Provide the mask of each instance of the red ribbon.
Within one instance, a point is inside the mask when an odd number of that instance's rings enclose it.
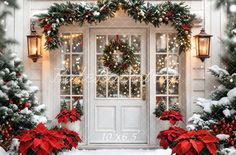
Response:
[[[119,35],[117,33],[116,38],[116,40],[119,41]]]

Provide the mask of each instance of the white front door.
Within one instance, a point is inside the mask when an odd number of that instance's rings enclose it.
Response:
[[[146,29],[121,29],[109,28],[105,29],[102,28],[98,29],[90,29],[90,36],[89,71],[90,80],[89,85],[89,144],[147,144],[149,132],[148,127],[149,126],[148,121],[146,96],[146,85],[143,79],[146,72]],[[109,72],[109,69],[103,66],[102,57],[104,46],[112,39],[116,38],[116,35],[119,35],[119,38],[129,43],[129,45],[135,47],[135,54],[138,60],[136,64],[129,69],[125,74],[118,76]]]

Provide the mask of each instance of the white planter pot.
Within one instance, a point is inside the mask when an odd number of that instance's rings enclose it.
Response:
[[[80,124],[81,126],[81,121],[77,120],[79,121],[71,122],[69,122],[66,124],[63,123],[61,124],[62,126],[74,131],[79,133],[80,131],[80,127],[81,129]]]
[[[165,121],[158,119],[157,120],[157,133],[159,133],[161,131],[169,129],[171,126],[170,122],[169,121]]]

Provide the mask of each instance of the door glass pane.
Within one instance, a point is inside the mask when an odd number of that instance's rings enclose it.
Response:
[[[167,85],[167,81],[165,76],[157,76],[156,81],[156,93],[159,94],[166,94]]]
[[[102,75],[107,74],[107,70],[105,66],[103,64],[103,56],[101,55],[97,55],[97,73],[98,75]]]
[[[170,94],[178,94],[178,77],[174,76],[170,76],[172,77],[169,77],[169,89],[168,89]]]
[[[72,74],[81,75],[83,71],[83,55],[79,55],[75,54],[77,55],[72,55]]]
[[[62,97],[60,98],[61,110],[64,109],[70,109],[70,97]]]
[[[168,74],[171,75],[178,75],[178,64],[179,66],[178,60],[178,56],[175,54],[170,54],[168,57]]]
[[[61,48],[61,52],[64,53],[70,53],[70,42],[71,44],[70,39],[70,34],[62,34],[61,39],[61,45],[62,43]]]
[[[96,44],[97,53],[102,53],[106,44],[106,35],[97,35],[96,38],[96,43],[97,45]]]
[[[70,55],[68,54],[62,54],[61,57],[62,61],[61,70],[61,74],[65,75],[69,75],[70,73]]]
[[[141,94],[141,78],[139,77],[131,77],[131,97],[140,98]]]
[[[72,36],[72,52],[78,53],[82,53],[83,51],[83,35],[81,34],[74,34],[70,35]]]
[[[73,77],[72,80],[72,95],[83,95],[83,84],[82,77],[76,76],[78,77]]]
[[[131,66],[131,74],[137,74],[135,75],[140,74],[141,74],[141,58],[139,54],[136,54],[136,56],[135,54],[136,60],[135,64]]]
[[[121,88],[119,90],[121,91],[119,93],[121,98],[125,98],[129,97],[129,77],[127,76],[121,76],[119,81],[120,85],[119,87]]]
[[[136,53],[140,53],[141,49],[141,35],[131,35],[131,47],[133,47],[134,48]]]
[[[178,53],[179,49],[179,47],[177,43],[176,36],[176,34],[169,34],[168,43],[168,49],[169,53]]]
[[[107,79],[106,81],[107,77],[105,76],[98,76],[96,80],[97,81],[96,84],[97,85],[96,88],[97,86],[96,91],[96,96],[99,97],[106,97],[106,85]]]
[[[157,54],[156,57],[156,70],[157,74],[167,74],[167,55],[165,54]]]
[[[158,33],[156,35],[156,52],[159,53],[166,53],[167,51],[167,35],[166,34]]]
[[[70,77],[61,77],[60,88],[61,86],[61,95],[70,95]]]
[[[114,77],[110,77],[108,83],[108,97],[116,97],[117,99],[118,95],[118,77],[116,76]]]

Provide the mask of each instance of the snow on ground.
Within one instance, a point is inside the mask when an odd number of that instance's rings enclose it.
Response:
[[[64,152],[59,155],[171,155],[171,149],[163,150],[164,149],[150,150],[139,150],[123,149],[116,150],[112,149],[108,149],[92,150],[78,150],[74,149],[74,150],[68,152]]]

